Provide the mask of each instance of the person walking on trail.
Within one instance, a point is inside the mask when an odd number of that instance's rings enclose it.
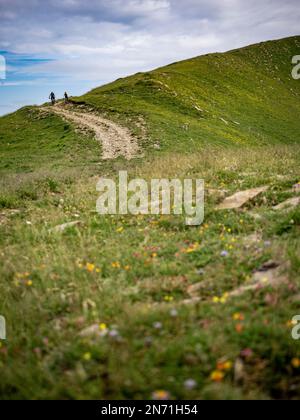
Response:
[[[52,105],[55,105],[56,99],[55,95],[52,91],[49,97],[49,98],[51,101]]]
[[[68,103],[69,101],[69,97],[67,91],[66,93],[65,91],[64,96],[65,103]]]

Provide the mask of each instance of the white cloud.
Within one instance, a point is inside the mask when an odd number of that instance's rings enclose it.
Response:
[[[139,71],[148,70],[172,62],[215,51],[223,51],[266,40],[295,35],[299,32],[300,12],[299,0],[201,0],[47,0],[0,0],[0,49],[25,54],[55,58],[56,62],[48,62],[18,70],[22,74],[27,73],[39,79],[42,73],[46,77],[71,81],[75,83],[88,82],[94,86]]]

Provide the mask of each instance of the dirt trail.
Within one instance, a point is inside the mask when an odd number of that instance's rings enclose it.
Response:
[[[95,138],[101,142],[103,153],[103,159],[114,159],[120,156],[122,156],[129,160],[139,155],[139,147],[136,138],[131,134],[129,130],[109,120],[98,115],[79,110],[72,106],[65,107],[60,104],[48,109],[53,112],[62,117],[67,121],[72,122],[80,128],[84,127],[94,132]]]

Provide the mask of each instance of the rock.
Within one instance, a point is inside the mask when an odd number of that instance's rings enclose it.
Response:
[[[263,265],[259,270],[255,272],[249,284],[244,285],[236,289],[228,294],[228,297],[235,297],[240,296],[246,292],[268,287],[270,286],[275,287],[285,283],[288,279],[286,275],[283,274],[283,271],[288,269],[288,264],[279,265],[274,262],[270,262]]]
[[[79,336],[83,338],[94,337],[102,337],[106,335],[107,335],[108,331],[105,329],[106,330],[101,330],[99,326],[99,324],[95,324],[88,327],[86,328],[79,333]]]
[[[270,188],[267,186],[263,186],[265,187],[256,188],[243,191],[237,193],[225,199],[220,205],[216,207],[216,210],[223,210],[238,209],[242,207],[249,201],[253,199],[264,192],[265,192]]]
[[[262,240],[262,234],[260,233],[255,233],[253,234],[248,236],[244,238],[243,242],[246,248],[248,248],[252,246],[253,245],[260,243]]]
[[[300,206],[300,197],[296,197],[289,199],[285,201],[274,207],[272,208],[277,211],[284,210],[289,210],[298,206],[299,204]]]
[[[243,360],[241,358],[237,358],[234,365],[234,380],[237,385],[241,385],[244,381],[245,377],[245,368]]]
[[[64,232],[66,229],[71,228],[82,224],[82,222],[78,220],[79,221],[75,221],[67,223],[57,226],[54,228],[49,231],[51,232],[57,233]]]
[[[187,293],[192,297],[194,297],[199,291],[204,289],[206,286],[205,282],[200,282],[195,284],[194,284],[188,287],[187,289]]]
[[[192,305],[198,303],[202,301],[202,298],[198,297],[193,297],[195,298],[183,300],[181,303],[183,305]]]
[[[296,183],[298,184],[293,185],[293,192],[297,194],[300,193],[300,183]]]
[[[258,214],[259,213],[249,212],[248,215],[254,219],[256,221],[261,221],[263,219],[262,215]]]

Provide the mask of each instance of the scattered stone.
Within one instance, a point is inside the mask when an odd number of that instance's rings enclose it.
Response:
[[[262,215],[258,214],[259,213],[249,212],[248,215],[254,219],[256,221],[261,221],[263,219]]]
[[[260,243],[262,240],[262,234],[260,233],[255,233],[253,234],[248,236],[244,238],[244,245],[248,248],[252,246],[253,245]]]
[[[104,330],[99,327],[99,324],[95,324],[88,327],[86,328],[79,333],[79,336],[83,338],[94,337],[96,338],[103,337],[106,335],[107,335],[108,331],[109,330],[105,329]]]
[[[206,286],[204,282],[201,282],[194,284],[188,287],[187,289],[187,293],[191,296],[193,297],[198,294],[198,293],[201,289],[202,291],[205,286]]]
[[[300,193],[300,182],[294,185],[293,186],[293,192],[297,194]]]
[[[233,291],[228,294],[228,297],[235,297],[240,296],[246,292],[255,290],[271,286],[276,287],[284,283],[288,280],[286,275],[283,274],[284,268],[285,270],[288,268],[287,264],[281,265],[272,261],[271,262],[264,264],[259,270],[255,272],[249,284],[244,285]]]
[[[195,298],[183,300],[181,303],[183,305],[192,305],[198,303],[202,301],[202,298],[200,297],[193,297]]]
[[[234,380],[237,385],[241,385],[244,381],[245,377],[245,368],[243,360],[241,358],[237,358],[234,365]]]
[[[297,207],[299,204],[300,206],[300,197],[295,197],[290,199],[289,199],[285,201],[274,207],[272,208],[275,210],[288,210]]]
[[[270,188],[267,186],[263,186],[265,187],[256,188],[243,191],[237,193],[225,199],[224,202],[217,206],[216,210],[223,210],[238,209],[242,207],[248,202],[264,192],[265,192]]]
[[[57,233],[63,232],[67,229],[73,227],[83,224],[82,223],[81,221],[73,221],[75,222],[71,222],[67,223],[57,226],[49,231]]]

